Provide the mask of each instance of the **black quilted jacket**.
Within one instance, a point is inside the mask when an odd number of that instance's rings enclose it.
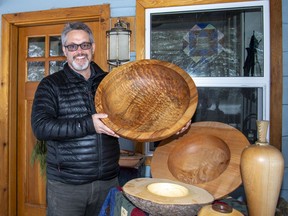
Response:
[[[91,115],[95,113],[94,100],[96,90],[99,84],[106,74],[96,63],[92,62],[93,74],[87,82],[82,76],[71,70],[67,63],[65,64],[64,69],[42,79],[36,91],[32,109],[31,122],[33,131],[37,139],[46,141],[47,149],[47,178],[69,184],[83,184],[91,182],[95,180],[105,180],[113,178],[118,175],[119,167],[118,163],[119,157],[119,148],[118,139],[113,137],[102,134],[97,134],[94,127]]]

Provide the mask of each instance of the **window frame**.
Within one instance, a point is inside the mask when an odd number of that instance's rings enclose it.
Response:
[[[263,35],[266,35],[263,37],[264,57],[263,64],[264,73],[264,77],[196,77],[192,77],[197,87],[251,87],[262,88],[263,92],[263,104],[261,104],[262,109],[257,112],[263,114],[258,118],[270,121],[270,61],[269,57],[270,49],[270,35],[269,28],[270,30],[269,22],[270,24],[269,15],[269,2],[265,1],[254,1],[252,2],[244,2],[212,4],[199,5],[179,6],[168,7],[154,8],[149,8],[145,10],[145,59],[150,59],[151,23],[151,16],[155,14],[159,15],[168,13],[194,11],[215,10],[219,10],[255,7],[255,6],[263,8]]]

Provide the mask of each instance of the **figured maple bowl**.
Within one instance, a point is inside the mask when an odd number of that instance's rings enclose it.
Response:
[[[139,141],[157,141],[168,137],[178,132],[192,117],[196,109],[198,101],[198,93],[194,82],[189,74],[174,64],[167,62],[156,60],[139,60],[121,66],[112,70],[102,81],[97,89],[95,103],[97,113],[104,113],[108,114],[108,118],[102,119],[104,123],[116,133],[122,137]]]

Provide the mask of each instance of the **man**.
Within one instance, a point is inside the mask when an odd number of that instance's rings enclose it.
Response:
[[[104,124],[100,121],[108,115],[101,113],[97,114],[95,109],[94,100],[97,87],[106,74],[92,59],[95,49],[94,39],[91,31],[89,27],[83,23],[75,22],[66,25],[61,35],[63,52],[68,60],[63,69],[42,79],[35,94],[32,110],[31,121],[33,132],[38,140],[46,141],[47,151],[47,216],[95,216],[99,214],[103,203],[109,191],[113,187],[118,186],[118,181],[117,177],[119,170],[118,164],[120,153],[118,141],[119,136]],[[185,131],[189,127],[190,123],[189,121],[178,133]]]
[[[62,48],[67,60],[63,70],[46,77],[41,81],[35,94],[31,117],[32,129],[37,139],[46,141],[47,149],[47,202],[48,206],[47,211],[47,216],[63,216],[98,215],[107,194],[111,188],[118,185],[118,181],[117,177],[119,169],[118,161],[120,153],[118,141],[118,136],[110,129],[102,123],[101,118],[106,118],[107,114],[96,114],[94,103],[94,98],[97,87],[106,74],[92,59],[95,49],[94,39],[91,31],[88,26],[82,23],[71,23],[66,25],[62,33]]]

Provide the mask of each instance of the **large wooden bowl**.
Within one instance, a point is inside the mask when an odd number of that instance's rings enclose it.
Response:
[[[174,181],[178,181],[197,186],[203,188],[209,192],[217,199],[224,197],[235,190],[242,183],[240,169],[240,158],[243,150],[250,144],[246,137],[238,130],[226,124],[218,122],[198,122],[196,123],[192,123],[191,126],[185,135],[176,137],[172,137],[161,142],[154,152],[151,163],[151,172],[153,178],[166,178]]]
[[[213,196],[210,193],[203,189],[195,186],[173,181],[167,179],[145,178],[136,178],[128,182],[123,186],[123,190],[126,196],[134,205],[143,210],[151,215],[164,216],[173,216],[177,215],[186,216],[197,215],[197,213],[203,205],[209,204],[213,202],[214,200]]]
[[[139,141],[155,141],[164,139],[178,132],[192,117],[196,109],[198,100],[198,94],[197,89],[190,75],[179,67],[171,63],[157,60],[140,60],[126,64],[114,69],[103,79],[98,88],[96,94],[96,109],[97,113],[104,113],[108,114],[108,118],[103,119],[104,123],[122,137]]]

